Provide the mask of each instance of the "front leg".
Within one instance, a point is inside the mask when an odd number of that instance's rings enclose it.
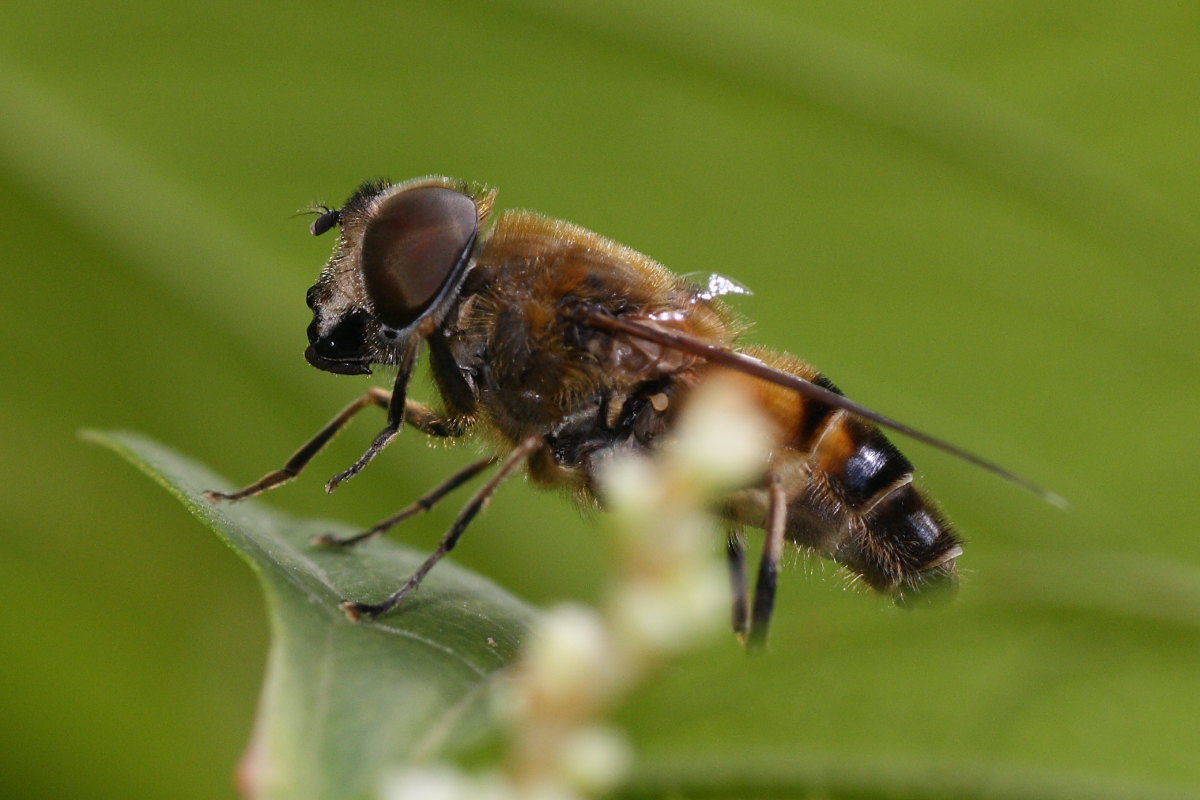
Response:
[[[366,394],[349,404],[292,455],[281,468],[268,473],[258,480],[238,491],[226,493],[213,490],[204,493],[211,502],[227,501],[234,502],[258,495],[277,487],[295,478],[321,449],[360,411],[371,406],[388,407],[393,393],[377,388],[372,388]]]
[[[424,404],[413,400],[405,400],[404,422],[428,436],[439,438],[455,438],[463,435],[470,426],[473,421],[472,417],[440,415]]]
[[[362,410],[374,406],[386,409],[390,406],[394,393],[380,388],[374,388],[348,405],[291,456],[282,467],[266,474],[262,478],[235,492],[221,492],[213,490],[205,492],[206,498],[215,503],[222,501],[235,502],[262,494],[296,478],[321,449]],[[440,416],[423,403],[406,399],[404,407],[404,421],[424,434],[440,437],[457,437],[465,432],[469,424],[469,419]]]
[[[344,481],[358,474],[397,434],[404,421],[407,400],[406,393],[416,361],[417,349],[415,344],[409,346],[403,354],[398,369],[390,400],[387,406],[387,424],[360,458],[348,469],[332,477],[326,484],[326,492],[332,492]]]

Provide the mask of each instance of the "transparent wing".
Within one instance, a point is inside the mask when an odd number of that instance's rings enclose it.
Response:
[[[676,331],[641,323],[635,320],[617,317],[597,308],[586,306],[576,306],[563,311],[569,318],[606,332],[634,337],[692,354],[792,390],[834,408],[841,409],[881,426],[897,431],[983,469],[1036,495],[1045,501],[1060,508],[1068,508],[1069,504],[1063,497],[993,462],[940,438],[893,419],[853,401],[844,396],[792,374],[780,371],[749,355]]]
[[[701,289],[697,296],[699,300],[708,301],[720,297],[730,295],[750,295],[754,294],[748,287],[726,276],[715,273],[708,274],[697,272],[681,276]]]

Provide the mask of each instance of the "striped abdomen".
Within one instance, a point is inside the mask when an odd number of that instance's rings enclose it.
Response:
[[[775,422],[782,446],[775,452],[771,470],[780,477],[787,499],[787,538],[843,565],[876,590],[906,597],[930,583],[947,583],[955,578],[955,560],[962,552],[960,540],[932,501],[912,484],[913,466],[875,425],[789,390],[745,376],[734,376],[746,382],[761,406]],[[814,369],[798,359],[763,350],[753,350],[748,353],[774,367],[835,391],[835,387]],[[735,503],[730,514],[738,521],[760,526],[763,500],[749,504]]]

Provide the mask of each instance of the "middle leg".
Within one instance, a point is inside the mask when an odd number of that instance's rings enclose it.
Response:
[[[748,646],[750,650],[760,650],[765,646],[768,628],[773,613],[779,565],[781,559],[786,527],[786,495],[780,478],[772,473],[768,486],[769,498],[767,523],[759,571],[757,577]]]
[[[506,456],[496,473],[477,491],[463,508],[451,527],[443,537],[437,548],[418,568],[400,588],[380,603],[370,604],[345,600],[341,605],[342,610],[351,621],[357,622],[364,616],[375,618],[389,611],[402,601],[411,591],[417,588],[430,570],[447,554],[454,548],[466,527],[489,500],[502,483],[516,471],[545,442],[541,436],[531,435],[524,440]]]
[[[353,536],[339,537],[332,534],[324,534],[314,537],[311,542],[313,545],[342,547],[355,545],[373,538],[383,533],[395,525],[411,517],[428,511],[446,495],[471,479],[496,462],[496,457],[486,457],[470,464],[456,472],[410,505],[366,530]]]

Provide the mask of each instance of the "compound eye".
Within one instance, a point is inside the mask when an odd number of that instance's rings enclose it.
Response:
[[[361,261],[365,285],[380,320],[389,327],[401,329],[409,326],[427,312],[461,273],[478,228],[478,212],[474,200],[461,192],[441,187],[422,187],[401,192],[385,200],[367,224],[362,240]]]
[[[319,236],[325,233],[335,225],[340,223],[341,214],[339,209],[326,209],[310,224],[310,233],[315,236]]]

